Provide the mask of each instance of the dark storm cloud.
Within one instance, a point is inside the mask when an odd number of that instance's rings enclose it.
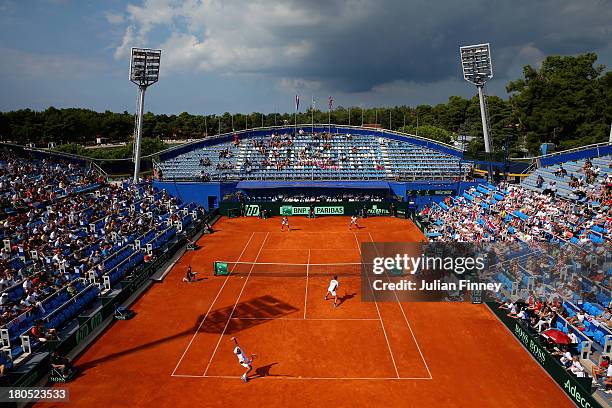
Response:
[[[380,84],[396,81],[433,82],[460,75],[460,65],[458,60],[459,46],[484,42],[491,42],[496,78],[507,78],[512,65],[534,63],[537,55],[570,54],[606,49],[612,46],[610,23],[612,19],[612,3],[605,1],[492,1],[476,0],[454,1],[413,1],[387,0],[374,3],[337,1],[333,2],[307,2],[308,12],[323,17],[315,30],[289,30],[283,26],[275,32],[279,37],[289,40],[309,39],[314,46],[311,55],[297,66],[282,65],[269,71],[278,75],[319,81],[345,92],[367,91]],[[366,12],[351,21],[343,21],[344,7],[363,7]]]

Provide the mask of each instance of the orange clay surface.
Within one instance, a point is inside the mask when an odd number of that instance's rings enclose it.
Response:
[[[137,316],[129,321],[116,321],[75,363],[82,372],[76,380],[66,385],[70,390],[70,406],[87,407],[494,407],[570,407],[574,405],[485,306],[462,303],[429,303],[361,302],[359,276],[339,276],[341,305],[336,309],[324,297],[329,278],[292,267],[295,277],[248,275],[250,267],[238,266],[241,276],[212,276],[213,260],[303,264],[360,262],[359,242],[419,241],[425,238],[410,221],[384,217],[360,220],[360,229],[348,232],[349,217],[290,218],[291,232],[280,232],[280,217],[263,220],[252,218],[223,219],[214,226],[215,232],[200,239],[198,250],[186,253],[162,283],[154,284],[132,307]],[[232,351],[231,336],[236,336],[248,354],[255,353],[250,381],[245,385],[239,378],[243,371]],[[198,282],[188,283],[182,281],[188,263],[198,273]]]

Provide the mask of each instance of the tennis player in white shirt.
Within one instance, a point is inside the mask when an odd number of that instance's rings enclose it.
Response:
[[[246,369],[243,375],[240,377],[245,383],[248,382],[248,375],[253,369],[252,364],[252,360],[255,355],[251,355],[251,358],[247,357],[243,350],[239,345],[235,336],[231,338],[235,345],[233,351],[236,356],[238,360],[240,365]]]
[[[337,290],[339,286],[339,284],[337,276],[333,276],[333,277],[330,281],[328,288],[328,289],[324,298],[326,300],[328,299],[328,295],[331,295],[334,299],[333,307],[337,307],[338,306],[337,295]]]

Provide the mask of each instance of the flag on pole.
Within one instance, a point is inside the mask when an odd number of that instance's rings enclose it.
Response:
[[[331,110],[333,107],[333,103],[334,101],[332,96],[329,96],[329,109]]]
[[[299,109],[299,95],[297,95],[296,94],[295,101],[296,113]]]

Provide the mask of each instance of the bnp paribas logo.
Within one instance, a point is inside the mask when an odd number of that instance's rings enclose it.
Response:
[[[293,207],[291,206],[281,206],[280,210],[280,214],[286,216],[293,215]]]

